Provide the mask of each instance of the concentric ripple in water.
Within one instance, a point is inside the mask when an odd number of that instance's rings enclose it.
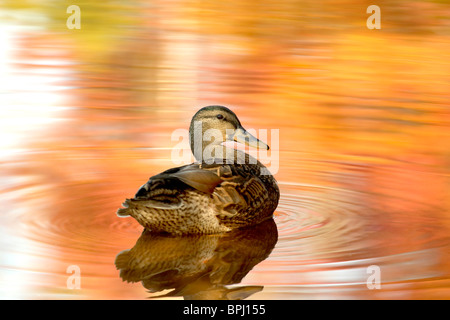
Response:
[[[228,292],[252,295],[248,298],[407,298],[426,295],[443,297],[448,295],[449,273],[449,225],[445,210],[420,198],[397,192],[397,188],[374,188],[364,191],[324,180],[322,184],[280,181],[281,199],[274,217],[278,231],[278,239],[274,248],[264,249],[271,254],[249,269],[240,284],[234,282]],[[73,182],[51,187],[35,177],[15,181],[12,176],[2,198],[10,209],[9,215],[2,218],[3,242],[9,253],[9,259],[0,261],[10,281],[18,281],[14,274],[26,272],[22,286],[49,297],[63,297],[68,294],[83,297],[146,297],[145,288],[139,284],[128,284],[120,281],[114,262],[118,254],[135,246],[143,229],[131,218],[119,218],[114,213],[125,195],[113,178],[86,184]],[[66,268],[71,265],[79,266],[82,272],[82,290],[70,291],[65,288],[67,277]],[[369,290],[366,284],[373,264],[381,269],[381,290]],[[227,250],[233,249],[232,240],[228,237],[226,241]],[[378,173],[392,173],[393,168],[385,168]],[[318,172],[309,172],[309,177],[322,175]],[[211,253],[218,249],[208,248]],[[334,168],[336,175],[340,171]],[[255,291],[246,291],[264,287]]]

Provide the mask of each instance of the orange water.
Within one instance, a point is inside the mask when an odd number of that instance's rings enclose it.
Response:
[[[450,125],[449,86],[450,68],[449,7],[446,3],[417,1],[380,3],[382,22],[380,31],[366,28],[367,5],[350,1],[259,2],[233,1],[224,3],[140,1],[134,6],[103,1],[100,5],[77,0],[81,10],[81,30],[68,30],[66,7],[12,0],[1,8],[0,41],[1,50],[0,163],[2,214],[0,218],[0,294],[1,298],[114,299],[139,299],[171,293],[168,298],[327,299],[399,299],[450,298]],[[171,152],[177,143],[170,138],[175,129],[187,129],[191,117],[200,106],[222,103],[235,111],[246,128],[279,130],[279,144],[271,145],[272,154],[280,157],[275,175],[281,190],[281,200],[275,216],[276,231],[252,231],[232,237],[226,235],[177,240],[141,237],[142,227],[131,218],[121,219],[114,213],[124,199],[131,196],[151,176],[174,165]],[[122,280],[131,273],[117,270],[115,262],[119,253],[134,247],[133,258],[142,260],[130,283]],[[380,289],[369,289],[367,284],[373,264],[380,269]],[[69,265],[80,269],[80,288],[71,289]]]

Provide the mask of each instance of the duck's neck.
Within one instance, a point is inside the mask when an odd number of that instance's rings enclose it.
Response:
[[[192,153],[197,161],[203,161],[210,158],[225,159],[229,158],[231,159],[235,158],[234,154],[237,150],[220,144],[221,142],[216,143],[216,141],[204,141],[199,139],[197,141],[192,137],[190,143]]]
[[[199,121],[191,123],[189,134],[191,151],[197,161],[202,161],[208,158],[218,158],[225,159],[227,156],[227,149],[230,149],[222,145],[222,143],[225,139],[219,130],[209,130],[208,125]],[[228,155],[230,155],[230,151],[228,150]]]
[[[242,151],[223,145],[214,144],[213,142],[207,141],[198,144],[199,148],[191,139],[191,150],[196,160],[196,161],[203,162],[209,164],[215,163],[218,164],[256,164],[258,163],[257,159]]]

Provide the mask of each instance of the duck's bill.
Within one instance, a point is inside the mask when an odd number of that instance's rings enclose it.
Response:
[[[248,132],[243,128],[242,127],[237,129],[236,129],[233,135],[231,140],[247,145],[251,147],[260,149],[264,149],[268,150],[269,146],[265,143],[255,137]]]

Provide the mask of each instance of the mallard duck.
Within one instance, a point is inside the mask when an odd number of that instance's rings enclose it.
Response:
[[[199,110],[193,117],[189,128],[190,148],[197,162],[167,170],[150,178],[137,192],[134,198],[128,199],[121,205],[125,208],[118,209],[117,215],[121,217],[132,216],[145,228],[153,232],[163,232],[176,235],[195,234],[208,234],[226,232],[238,228],[257,224],[271,217],[278,204],[279,190],[275,179],[264,165],[246,153],[223,145],[224,141],[234,141],[258,148],[269,149],[268,145],[258,139],[246,131],[235,114],[229,109],[223,106],[208,106]]]

